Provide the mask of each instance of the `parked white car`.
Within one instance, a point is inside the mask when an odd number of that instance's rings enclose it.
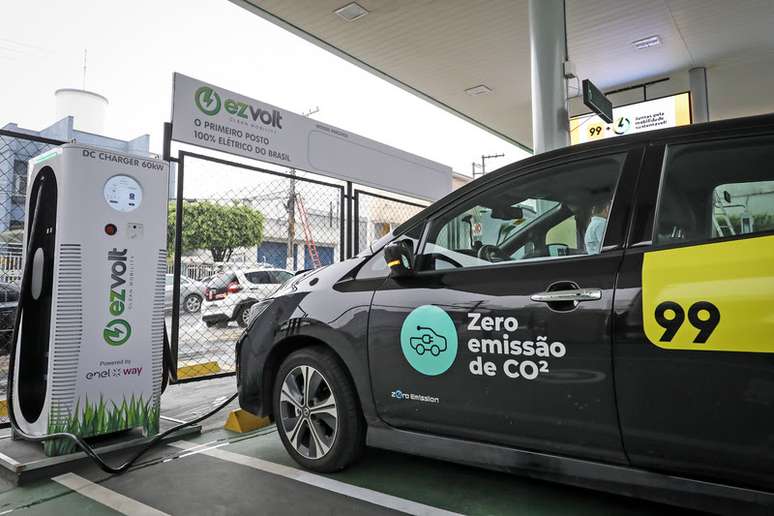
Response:
[[[180,284],[180,313],[199,313],[204,296],[205,284],[181,275]],[[166,274],[165,293],[165,309],[168,311],[172,310],[173,288],[173,274]]]
[[[250,309],[252,305],[272,294],[279,286],[292,277],[293,273],[286,270],[275,268],[258,268],[254,269],[228,271],[217,274],[210,279],[206,286],[202,310],[202,319],[209,328],[219,324],[223,325],[235,320],[240,326],[245,327],[249,320]]]

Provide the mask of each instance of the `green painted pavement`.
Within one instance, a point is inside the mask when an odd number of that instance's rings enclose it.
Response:
[[[460,513],[475,515],[506,515],[518,514],[541,515],[597,515],[602,514],[631,515],[658,514],[662,515],[685,514],[689,512],[662,505],[549,482],[539,481],[515,475],[369,448],[365,457],[356,465],[342,472],[327,476],[343,482]],[[298,467],[285,451],[276,432],[239,441],[224,447],[226,450],[289,466]]]

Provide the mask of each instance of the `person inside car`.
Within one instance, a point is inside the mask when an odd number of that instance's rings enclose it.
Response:
[[[605,232],[607,221],[609,214],[609,203],[606,202],[601,204],[595,205],[592,209],[592,214],[591,219],[587,227],[584,238],[586,250],[587,254],[597,254],[600,252]]]

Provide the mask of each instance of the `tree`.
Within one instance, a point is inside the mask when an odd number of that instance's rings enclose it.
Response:
[[[258,246],[262,242],[264,217],[261,212],[245,205],[229,205],[219,204],[209,201],[183,201],[182,249],[184,253],[200,249],[210,250],[214,262],[228,262],[232,253],[236,248]],[[168,242],[171,248],[174,242],[176,209],[175,205],[171,203],[168,215]]]

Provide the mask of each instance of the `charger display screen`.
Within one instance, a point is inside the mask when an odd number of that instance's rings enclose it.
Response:
[[[110,207],[120,212],[131,212],[140,206],[142,202],[142,189],[139,183],[132,177],[125,175],[117,175],[112,177],[105,183],[104,190],[104,196],[105,200]]]

